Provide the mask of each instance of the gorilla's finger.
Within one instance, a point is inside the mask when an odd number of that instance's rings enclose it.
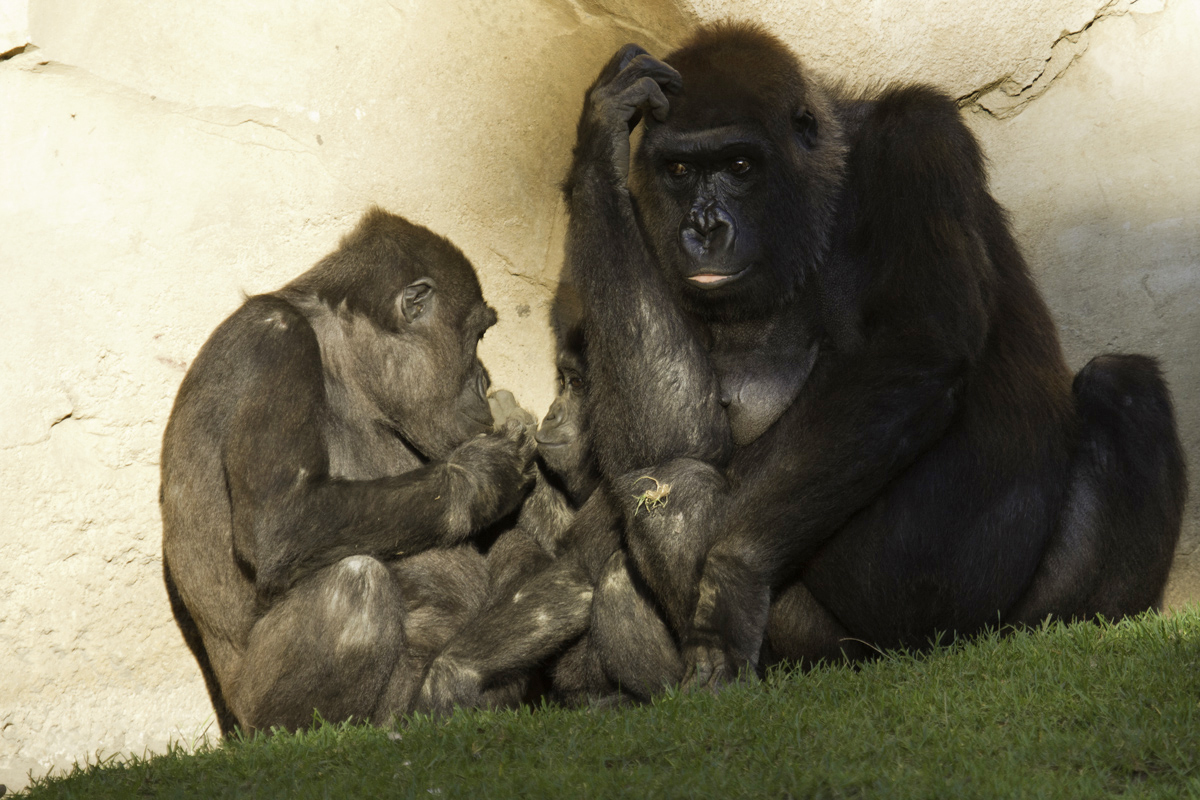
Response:
[[[647,54],[645,49],[636,44],[628,43],[619,48],[602,69],[596,83],[603,84],[610,82],[624,70],[630,62],[640,55]]]
[[[673,91],[678,91],[682,86],[682,79],[677,71],[665,63],[646,54],[637,57],[630,62],[629,66],[613,79],[610,84],[610,89],[617,93],[622,93],[645,78],[651,78],[657,83]]]
[[[682,89],[682,79],[678,71],[665,62],[646,54],[636,58],[630,63],[629,71],[635,70],[653,79],[667,90],[676,93]]]
[[[499,427],[507,417],[501,402],[495,393],[488,396],[488,402],[494,423],[494,427]]]
[[[507,390],[497,390],[490,395],[488,399],[493,416],[494,426],[497,430],[505,429],[509,420],[514,420],[526,428],[536,427],[537,422],[536,417],[520,406],[511,392]]]
[[[520,408],[513,394],[507,390],[497,390],[490,394],[488,400],[493,417],[495,427],[500,428],[516,412],[525,413]]]
[[[649,56],[648,51],[639,45],[632,43],[628,43],[620,48],[616,55],[618,62],[618,72],[624,70],[634,60],[642,56]]]
[[[640,80],[624,97],[625,101],[632,104],[637,108],[648,107],[656,120],[660,122],[666,121],[670,105],[661,87],[651,78],[647,77]]]

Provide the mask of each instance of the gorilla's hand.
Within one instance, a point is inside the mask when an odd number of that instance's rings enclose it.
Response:
[[[466,513],[455,515],[457,523],[448,527],[442,544],[450,547],[510,512],[527,493],[536,474],[534,426],[515,415],[506,418],[496,432],[478,436],[458,447],[448,458],[450,482],[448,500]]]
[[[535,456],[537,445],[535,437],[538,426],[538,420],[535,416],[518,405],[513,394],[507,390],[498,390],[489,395],[488,400],[494,423],[494,429],[497,433],[512,432],[514,436],[518,425],[526,438],[522,439],[523,447],[532,442]],[[533,482],[537,473],[536,461],[531,455],[526,465],[526,482]]]
[[[629,134],[640,120],[644,109],[648,108],[658,121],[666,121],[669,105],[663,89],[678,93],[682,88],[682,81],[678,72],[667,64],[654,58],[638,45],[628,44],[618,50],[601,72],[587,94],[578,132],[580,147],[585,149],[587,157],[606,160],[613,170],[613,176],[621,187],[628,179],[630,152]]]
[[[500,431],[505,430],[508,419],[515,419],[530,430],[535,430],[537,425],[537,418],[518,405],[513,394],[507,390],[497,390],[488,397],[489,406],[493,417],[495,430]]]
[[[718,691],[723,687],[735,681],[754,682],[758,678],[754,664],[730,655],[719,642],[701,637],[694,636],[682,647],[686,673],[681,687],[688,692],[700,690]]]

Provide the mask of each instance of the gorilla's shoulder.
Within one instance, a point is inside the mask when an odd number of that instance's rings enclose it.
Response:
[[[848,180],[865,196],[874,196],[882,202],[893,203],[902,197],[908,212],[925,212],[935,207],[946,209],[972,207],[986,185],[986,168],[981,148],[964,122],[954,99],[934,87],[918,84],[902,84],[889,87],[878,95],[851,141],[848,163]]]
[[[230,319],[243,333],[266,342],[275,342],[282,345],[288,343],[302,344],[311,340],[315,343],[315,334],[307,317],[300,309],[284,298],[271,294],[249,296],[242,306]]]
[[[312,358],[319,364],[319,347],[316,335],[306,315],[289,301],[276,295],[265,294],[248,297],[240,308],[219,326],[203,349],[197,360],[205,359],[230,360],[229,368],[240,367],[260,371],[284,368],[290,363]]]

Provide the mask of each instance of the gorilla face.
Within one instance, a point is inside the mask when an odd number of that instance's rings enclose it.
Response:
[[[687,46],[666,58],[683,79],[680,93],[666,92],[671,106],[664,122],[646,114],[642,141],[631,171],[631,188],[655,257],[688,304],[706,315],[753,316],[791,300],[823,259],[845,157],[842,128],[823,92],[804,78],[797,63],[787,51],[762,50],[755,41],[732,40],[702,54]]]
[[[493,420],[486,396],[491,380],[476,354],[476,346],[486,330],[496,323],[496,312],[481,301],[461,308],[440,301],[433,281],[424,277],[404,289],[396,300],[398,322],[396,332],[360,331],[371,323],[361,317],[350,320],[355,333],[363,332],[354,343],[356,380],[402,437],[427,458],[440,459],[469,438],[492,430]]]
[[[374,208],[333,254],[290,284],[287,290],[298,298],[315,297],[328,312],[314,316],[313,324],[325,328],[321,339],[326,368],[340,380],[357,388],[372,408],[367,413],[394,430],[424,458],[441,460],[466,439],[492,430],[492,417],[486,395],[491,381],[476,355],[477,342],[497,320],[495,311],[485,303],[474,269],[463,253],[449,241],[398,216]]]
[[[764,216],[767,193],[764,178],[769,172],[769,151],[766,142],[743,126],[730,126],[712,130],[682,132],[665,125],[653,125],[645,136],[643,162],[646,173],[640,192],[649,219],[653,219],[653,238],[662,246],[661,256],[692,291],[703,293],[728,293],[735,283],[752,277],[756,265],[762,259],[762,239],[758,224]]]
[[[563,350],[557,358],[559,389],[557,395],[536,433],[539,454],[544,464],[557,480],[566,486],[567,493],[574,504],[580,504],[594,489],[598,480],[590,447],[586,410],[587,386],[584,363],[579,355],[570,350]]]

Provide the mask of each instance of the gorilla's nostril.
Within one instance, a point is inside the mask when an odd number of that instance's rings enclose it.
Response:
[[[557,399],[551,406],[543,422],[544,425],[548,425],[552,427],[561,423],[563,416],[563,406]]]
[[[706,238],[710,236],[718,229],[725,226],[725,222],[717,215],[707,210],[703,213],[695,214],[691,216],[689,222],[692,229]]]

